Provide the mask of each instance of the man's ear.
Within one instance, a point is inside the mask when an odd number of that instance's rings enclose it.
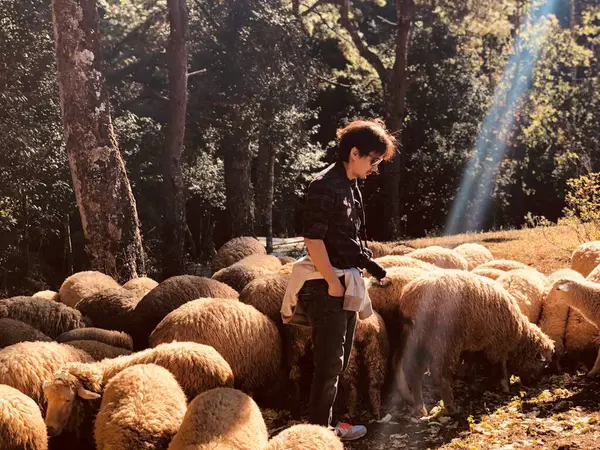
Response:
[[[350,152],[352,156],[356,159],[359,157],[360,157],[359,151],[358,151],[357,147],[353,147]]]

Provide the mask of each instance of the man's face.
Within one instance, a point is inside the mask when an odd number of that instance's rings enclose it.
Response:
[[[378,166],[383,160],[381,156],[372,152],[365,156],[360,156],[354,161],[356,162],[354,171],[358,178],[363,179],[374,173],[378,173]]]

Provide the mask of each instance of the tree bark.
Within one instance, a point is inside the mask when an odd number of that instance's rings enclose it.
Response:
[[[257,161],[256,206],[256,213],[258,218],[259,232],[265,235],[267,251],[269,254],[273,252],[273,229],[272,225],[273,221],[274,179],[275,156],[276,150],[272,144],[266,140],[260,143]]]
[[[254,225],[255,215],[253,187],[251,181],[251,167],[252,157],[246,137],[238,137],[238,132],[222,139],[222,152],[224,156],[224,173],[226,193],[226,207],[229,217],[229,223],[230,229],[228,234],[230,238],[242,236],[255,236]]]
[[[186,42],[188,19],[186,0],[168,0],[170,27],[170,39],[167,54],[169,85],[169,114],[166,132],[166,147],[163,160],[163,171],[165,195],[165,219],[163,257],[163,276],[167,277],[184,273],[186,225],[185,196],[181,160],[185,130],[187,94],[187,46]]]
[[[104,79],[98,15],[95,0],[52,0],[55,44],[57,58],[61,108],[65,142],[76,196],[86,241],[85,246],[92,268],[111,275],[120,280],[125,280],[144,274],[144,258],[136,206],[123,161],[118,148],[110,117],[108,97]]]

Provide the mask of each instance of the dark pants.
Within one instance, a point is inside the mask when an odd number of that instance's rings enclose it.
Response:
[[[328,295],[328,285],[326,280],[307,280],[299,294],[299,299],[312,327],[312,336],[314,352],[314,368],[309,405],[309,421],[314,424],[326,426],[331,425],[333,408],[338,388],[339,377],[347,366],[351,351],[357,317],[357,312],[343,310],[344,297],[335,297]],[[341,280],[343,285],[343,276]]]

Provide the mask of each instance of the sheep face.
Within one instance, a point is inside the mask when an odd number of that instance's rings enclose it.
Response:
[[[540,379],[544,370],[552,360],[554,353],[554,346],[553,341],[543,335],[536,338],[535,341],[535,349],[532,348],[530,354],[533,356],[528,358],[523,358],[518,366],[517,372],[520,377],[522,382],[526,384],[533,384]]]
[[[54,381],[44,381],[43,388],[47,401],[47,408],[45,421],[48,431],[51,436],[57,436],[61,434],[70,422],[75,410],[79,409],[81,399],[86,400],[92,400],[100,398],[99,394],[86,390],[76,378],[72,376],[62,376],[59,374]]]

